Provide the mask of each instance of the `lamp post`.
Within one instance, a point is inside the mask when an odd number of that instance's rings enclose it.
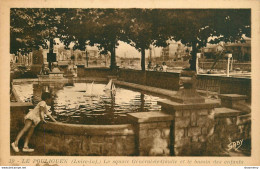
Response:
[[[201,53],[197,53],[196,62],[196,74],[200,73],[199,72],[199,60],[201,57]]]
[[[86,56],[86,65],[88,68],[88,64],[89,58],[88,54],[87,45],[85,50]]]
[[[227,77],[229,77],[229,71],[230,67],[229,69],[230,61],[231,57],[232,59],[232,55],[233,54],[229,53],[227,55],[226,53],[227,60],[228,58],[227,67]]]

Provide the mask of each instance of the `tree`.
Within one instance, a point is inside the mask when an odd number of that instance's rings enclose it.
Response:
[[[67,36],[64,36],[64,40],[65,44],[69,45],[72,40],[75,44],[74,48],[83,49],[85,48],[86,44],[91,45],[95,45],[98,47],[102,54],[107,54],[109,51],[111,55],[111,69],[116,68],[115,51],[119,40],[123,41],[135,47],[139,51],[141,52],[142,64],[141,63],[142,70],[145,70],[145,50],[149,48],[151,44],[158,46],[165,46],[167,45],[166,41],[169,37],[164,36],[162,29],[165,25],[161,22],[167,23],[165,19],[159,18],[158,13],[154,12],[157,10],[145,9],[80,9],[74,17],[69,18],[66,24],[65,29],[66,27]],[[157,24],[161,21],[160,25]]]
[[[125,39],[125,42],[129,43],[130,45],[134,47],[139,51],[141,52],[141,70],[145,72],[145,50],[149,49],[151,45],[153,45],[159,47],[164,47],[168,45],[166,41],[169,39],[169,35],[165,30],[167,29],[166,22],[165,18],[161,15],[159,14],[162,14],[162,10],[152,9],[131,9],[129,10],[128,11],[128,16],[130,19],[130,26],[126,29],[127,39]]]
[[[176,24],[172,25],[172,33],[173,39],[177,41],[180,40],[184,44],[188,46],[192,46],[192,51],[191,53],[192,57],[190,61],[190,67],[192,70],[196,70],[196,55],[199,48],[206,46],[207,43],[219,43],[220,41],[229,42],[243,41],[242,35],[250,36],[251,32],[251,25],[250,14],[251,16],[250,10],[244,9],[191,9],[183,10],[179,9],[181,10],[176,10],[176,14],[174,18],[173,22],[177,23],[177,27]],[[213,38],[210,41],[209,37]]]
[[[96,17],[94,21],[95,26],[95,30],[93,29],[94,33],[91,33],[90,40],[90,45],[98,44],[98,48],[102,50],[101,54],[107,54],[108,50],[110,52],[111,56],[111,63],[110,67],[112,70],[116,68],[116,49],[118,45],[118,40],[121,39],[124,33],[124,29],[123,28],[127,23],[126,19],[127,19],[124,15],[123,11],[119,9],[99,9],[95,11],[95,13]]]
[[[69,39],[70,41],[74,41],[75,45],[74,48],[85,49],[85,46],[88,45],[94,46],[95,44],[99,49],[101,54],[107,54],[109,51],[111,55],[111,63],[110,68],[112,69],[116,68],[116,48],[118,45],[118,40],[123,38],[125,33],[124,28],[129,23],[126,16],[125,18],[124,10],[116,9],[80,9],[77,13],[76,17],[71,18],[70,22],[67,23],[67,28],[68,36],[69,38],[69,33],[73,37]],[[68,40],[67,36],[65,38],[67,40]]]
[[[61,22],[61,14],[66,12],[69,9],[39,8],[11,8],[10,35],[10,40],[11,38],[10,44],[11,48],[10,49],[10,53],[17,54],[18,50],[20,52],[27,53],[35,49],[39,49],[40,46],[46,49],[50,48],[50,53],[53,53],[53,46],[55,43],[54,38],[56,38],[60,35],[59,31],[63,29],[57,29],[62,27],[60,26]],[[48,41],[50,44],[48,47]],[[51,64],[49,61],[49,66]]]
[[[111,55],[111,69],[116,68],[116,50],[119,40],[126,42],[134,47],[141,52],[141,68],[145,71],[145,50],[149,49],[150,45],[159,46],[163,47],[168,45],[167,42],[168,39],[179,41],[188,46],[192,46],[192,58],[190,61],[192,71],[196,69],[196,54],[199,49],[209,43],[218,43],[221,41],[228,42],[243,41],[242,35],[251,36],[251,22],[250,18],[251,14],[249,9],[96,9],[67,9],[61,8],[57,9],[49,8],[13,8],[11,11],[11,53],[24,52],[28,52],[40,46],[44,48],[49,48],[52,54],[53,38],[59,38],[65,45],[67,49],[72,41],[74,44],[73,49],[85,50],[86,45],[97,45],[102,54],[107,54],[109,51]],[[48,45],[48,40],[50,43],[50,47]]]
[[[130,20],[131,25],[130,26],[127,30],[127,39],[124,41],[126,42],[137,49],[137,50],[141,52],[141,70],[145,71],[145,50],[149,48],[153,41],[152,33],[152,19],[151,10],[149,9],[132,9],[134,10],[129,10],[128,17],[131,18],[131,22]]]

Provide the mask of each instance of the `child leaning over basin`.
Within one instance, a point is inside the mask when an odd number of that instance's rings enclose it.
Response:
[[[44,118],[44,114],[46,114],[52,121],[57,122],[51,115],[51,112],[48,111],[47,104],[50,105],[51,103],[52,97],[50,93],[46,92],[43,92],[41,96],[42,101],[39,102],[34,109],[30,110],[28,114],[24,117],[24,123],[25,123],[24,127],[18,134],[15,140],[11,145],[13,149],[15,152],[19,152],[18,143],[20,139],[24,134],[24,133],[28,131],[28,133],[25,139],[24,146],[22,150],[24,152],[32,152],[35,150],[30,148],[29,149],[28,144],[30,139],[33,133],[34,129],[38,124],[41,120],[42,121],[45,123],[47,123]]]

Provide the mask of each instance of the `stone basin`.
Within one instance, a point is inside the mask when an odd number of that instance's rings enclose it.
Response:
[[[49,122],[46,124],[40,124],[33,137],[31,141],[33,145],[37,150],[42,151],[47,155],[97,155],[104,156],[108,155],[127,156],[136,154],[135,147],[135,143],[134,129],[133,125],[129,124],[115,125],[81,125]]]

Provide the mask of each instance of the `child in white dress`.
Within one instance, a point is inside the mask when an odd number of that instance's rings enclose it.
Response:
[[[28,133],[25,139],[23,150],[23,152],[32,152],[35,150],[30,148],[29,149],[28,144],[30,139],[33,133],[34,129],[34,127],[36,127],[40,121],[44,121],[42,122],[47,123],[44,118],[44,114],[46,114],[52,121],[57,122],[51,115],[51,112],[48,111],[47,103],[49,105],[51,104],[51,100],[52,98],[50,93],[46,92],[44,92],[41,97],[42,101],[40,101],[34,109],[30,110],[28,114],[24,117],[24,121],[25,125],[23,129],[19,132],[15,140],[11,145],[13,149],[15,152],[19,152],[18,143],[20,139],[24,134],[24,133],[28,131]]]

